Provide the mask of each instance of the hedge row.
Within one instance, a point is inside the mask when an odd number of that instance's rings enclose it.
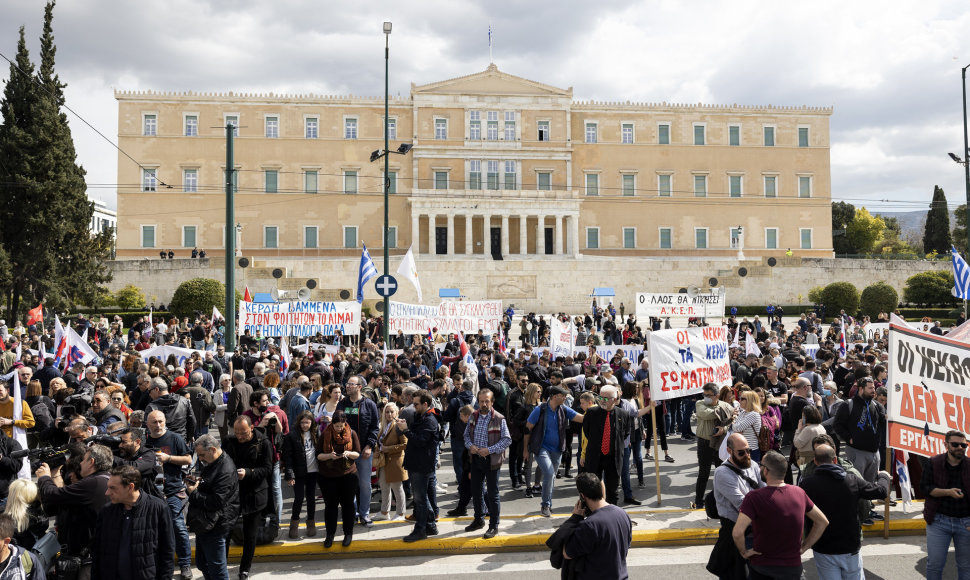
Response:
[[[726,314],[730,314],[732,308],[737,308],[737,316],[751,316],[758,315],[760,318],[768,316],[767,305],[761,306],[739,306],[730,306],[726,307]],[[799,316],[801,313],[814,312],[814,305],[782,305],[784,312],[784,316]]]

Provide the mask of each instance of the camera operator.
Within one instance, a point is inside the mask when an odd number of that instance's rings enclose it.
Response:
[[[114,467],[126,466],[126,465],[135,467],[141,475],[141,492],[164,499],[163,495],[155,483],[157,476],[160,472],[159,463],[157,459],[155,450],[144,447],[146,436],[145,429],[129,427],[120,433],[120,443],[116,454],[113,460]]]
[[[179,561],[180,573],[183,578],[191,578],[191,547],[188,530],[185,523],[184,506],[188,496],[184,490],[182,466],[190,465],[192,460],[191,451],[182,436],[167,429],[166,415],[160,410],[149,413],[147,423],[149,432],[146,440],[146,446],[155,449],[157,458],[162,467],[164,478],[163,492],[171,512],[175,536],[176,553]]]
[[[218,441],[211,435],[206,434],[195,441],[195,449],[199,459],[204,466],[200,474],[187,477],[187,490],[190,502],[188,519],[196,536],[196,564],[207,579],[228,579],[226,540],[237,519],[240,510],[239,497],[239,479],[236,466],[228,455],[222,451]]]
[[[104,434],[108,432],[109,426],[115,423],[126,424],[126,419],[123,413],[111,403],[110,396],[105,390],[94,393],[91,406],[91,415],[98,432]]]
[[[163,379],[155,377],[151,385],[151,396],[155,397],[153,401],[147,405],[146,412],[160,411],[164,413],[166,427],[171,431],[181,436],[184,441],[188,442],[194,436],[196,425],[189,400],[182,396],[169,392],[169,386]],[[191,455],[191,451],[186,454]]]
[[[47,515],[56,515],[56,527],[60,543],[66,546],[59,557],[58,566],[71,565],[80,569],[79,578],[87,578],[90,574],[90,562],[89,557],[98,515],[107,502],[106,493],[112,460],[112,454],[109,448],[96,444],[85,450],[79,466],[80,480],[65,486],[60,469],[51,473],[50,467],[44,462],[36,471],[41,502]]]

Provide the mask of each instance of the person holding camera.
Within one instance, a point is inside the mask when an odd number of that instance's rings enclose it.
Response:
[[[573,523],[573,531],[563,544],[562,555],[564,560],[572,560],[576,578],[615,578],[619,580],[627,580],[626,557],[632,542],[632,522],[624,510],[606,501],[606,487],[598,476],[590,472],[582,472],[576,476],[576,484],[579,496],[569,521]]]
[[[166,415],[161,411],[156,410],[149,413],[147,422],[149,432],[145,441],[147,447],[154,449],[158,461],[161,465],[164,478],[163,492],[171,512],[176,542],[175,547],[179,562],[180,572],[183,579],[191,578],[191,545],[184,515],[184,508],[187,496],[184,490],[182,467],[192,464],[191,450],[181,435],[167,429]]]
[[[57,513],[56,526],[60,543],[67,546],[58,559],[59,569],[76,569],[80,578],[90,577],[89,555],[91,550],[98,515],[106,503],[106,493],[112,460],[111,449],[102,445],[94,444],[85,451],[79,465],[80,480],[66,485],[62,479],[60,467],[53,472],[47,463],[42,463],[36,471],[41,501],[47,514]]]
[[[133,466],[125,465],[112,469],[106,491],[110,504],[99,512],[92,550],[92,578],[122,578],[136,580],[167,580],[172,577],[174,566],[174,537],[171,519],[165,501],[142,492],[141,472]]]
[[[243,415],[237,419],[233,426],[234,435],[228,438],[222,448],[236,467],[239,489],[239,511],[243,528],[243,552],[240,561],[240,579],[244,580],[248,578],[255,551],[256,539],[260,517],[266,507],[268,500],[268,480],[273,468],[273,452],[268,438],[255,428],[248,415]]]
[[[189,497],[188,520],[189,526],[196,535],[196,564],[206,580],[228,580],[227,555],[227,538],[238,517],[239,511],[239,478],[237,469],[231,458],[221,449],[218,439],[206,433],[195,441],[195,450],[202,467],[201,472],[186,476],[186,490]]]

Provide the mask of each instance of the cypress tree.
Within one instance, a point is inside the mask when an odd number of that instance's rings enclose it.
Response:
[[[947,254],[950,250],[951,239],[950,232],[949,212],[943,189],[938,186],[934,186],[934,194],[926,220],[923,241],[923,251],[927,253],[935,251],[939,254]]]

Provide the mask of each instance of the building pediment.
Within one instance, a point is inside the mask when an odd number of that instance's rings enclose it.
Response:
[[[564,89],[541,83],[499,71],[496,65],[490,64],[485,71],[442,81],[421,85],[411,84],[411,96],[441,94],[526,96],[540,96],[572,99],[572,88]]]

